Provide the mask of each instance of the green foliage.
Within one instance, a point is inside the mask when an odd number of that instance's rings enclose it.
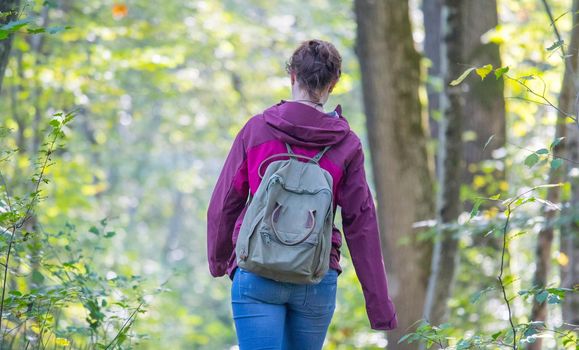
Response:
[[[42,198],[42,186],[49,183],[46,174],[54,164],[53,159],[61,148],[59,142],[66,136],[64,131],[75,117],[73,113],[56,113],[48,123],[49,131],[34,172],[30,179],[33,187],[28,187],[28,193],[17,196],[14,188],[7,187],[11,179],[4,177],[6,166],[17,153],[12,152],[1,160],[2,189],[0,226],[3,231],[0,255],[3,259],[2,290],[0,325],[4,325],[1,348],[13,348],[59,346],[93,347],[101,344],[103,348],[119,348],[128,337],[135,337],[130,331],[137,312],[143,312],[143,301],[137,307],[131,306],[131,299],[143,300],[138,295],[131,296],[141,283],[137,275],[127,278],[122,276],[106,277],[92,270],[94,263],[90,258],[91,254],[79,244],[75,225],[68,224],[56,233],[46,231],[34,223],[38,221],[36,209]],[[103,239],[114,237],[114,231],[107,231]],[[101,229],[106,229],[106,220],[100,222]],[[122,315],[132,311],[128,318]],[[93,242],[97,247],[99,242]],[[85,318],[79,317],[85,313]]]

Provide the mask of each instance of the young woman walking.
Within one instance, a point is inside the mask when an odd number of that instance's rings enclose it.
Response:
[[[389,296],[374,202],[365,177],[363,148],[360,141],[342,115],[340,105],[330,112],[324,111],[324,105],[339,79],[341,72],[341,55],[331,43],[320,40],[309,40],[301,44],[292,55],[287,65],[292,87],[292,100],[283,100],[250,119],[237,135],[218,180],[210,202],[207,216],[208,228],[208,256],[210,273],[216,277],[226,274],[232,279],[231,296],[233,316],[241,350],[274,349],[302,350],[321,349],[335,308],[337,279],[341,269],[339,264],[341,240],[341,233],[334,226],[328,271],[319,284],[295,284],[268,279],[236,266],[235,246],[247,204],[248,196],[256,193],[261,181],[258,171],[261,162],[276,154],[287,153],[286,143],[290,145],[294,153],[312,158],[327,146],[331,146],[320,160],[319,165],[331,174],[333,182],[334,214],[337,205],[341,207],[343,229],[355,270],[362,287],[371,328],[378,330],[391,330],[397,326],[395,308]]]

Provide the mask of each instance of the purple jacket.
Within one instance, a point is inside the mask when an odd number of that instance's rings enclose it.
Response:
[[[254,195],[261,181],[256,171],[262,161],[273,154],[286,153],[285,143],[290,144],[295,153],[312,157],[328,144],[332,146],[321,159],[320,166],[329,172],[333,178],[334,203],[341,207],[344,232],[355,270],[363,289],[367,312],[372,329],[389,330],[398,327],[395,308],[389,296],[374,202],[365,177],[363,149],[359,139],[350,129],[347,121],[341,114],[341,107],[337,106],[334,117],[302,103],[282,101],[250,119],[236,137],[218,180],[209,205],[207,216],[208,238],[207,242],[209,266],[212,276],[231,275],[236,266],[236,260],[234,248],[244,214],[249,192]],[[330,264],[331,268],[341,271],[339,263],[341,240],[341,232],[334,226]]]

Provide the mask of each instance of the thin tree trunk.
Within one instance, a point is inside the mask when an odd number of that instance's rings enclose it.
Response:
[[[562,86],[558,101],[559,109],[563,111],[573,111],[577,89],[576,90],[577,79],[576,74],[578,67],[577,49],[579,48],[579,15],[577,11],[578,0],[574,0],[572,13],[573,15],[573,26],[569,48],[570,58],[565,58],[566,62]],[[544,288],[548,282],[548,278],[551,266],[551,251],[554,232],[554,223],[557,212],[548,207],[544,207],[543,213],[545,220],[544,226],[539,233],[536,251],[536,268],[533,279],[533,286],[540,288]],[[531,321],[547,321],[547,312],[546,303],[539,303],[534,298],[531,314]],[[555,139],[566,137],[566,127],[567,117],[561,113],[558,113],[556,124]],[[554,184],[560,183],[563,179],[565,165],[557,169],[551,169],[549,173],[549,183]],[[548,188],[547,196],[547,200],[553,203],[558,203],[560,199],[560,187]],[[565,155],[566,142],[561,142],[553,151],[553,157],[560,157]],[[528,349],[533,350],[540,350],[542,345],[541,338],[537,338],[536,342],[529,345]],[[547,6],[547,12],[551,18],[550,10]]]
[[[412,227],[415,222],[433,218],[432,179],[431,168],[426,147],[427,132],[421,116],[421,108],[418,96],[419,80],[419,56],[414,47],[407,1],[385,1],[355,0],[355,9],[358,26],[357,33],[357,52],[360,62],[364,100],[373,171],[378,197],[378,212],[382,237],[382,248],[389,275],[393,300],[398,310],[399,328],[389,333],[388,349],[417,349],[417,344],[397,344],[399,337],[411,331],[411,326],[421,318],[430,258],[431,244],[417,241],[417,229]]]
[[[571,218],[571,221],[561,229],[560,246],[561,253],[565,254],[567,262],[561,265],[561,287],[571,289],[578,288],[579,282],[579,174],[577,174],[579,161],[579,125],[574,124],[567,124],[567,130],[568,140],[567,149],[568,158],[574,163],[574,169],[569,172],[568,180],[571,184],[571,199],[566,207],[565,213]],[[573,328],[569,326],[579,324],[579,294],[576,290],[574,293],[567,293],[562,305],[562,311],[563,321],[567,328]],[[576,56],[578,51],[571,53]]]
[[[0,14],[8,14],[6,17],[0,16],[0,27],[14,20],[18,17],[20,5],[20,0],[2,0],[0,3]],[[13,35],[9,35],[6,39],[0,41],[0,94],[2,90],[2,84],[5,72],[10,55],[11,47],[12,47]]]
[[[447,224],[455,222],[462,209],[459,196],[462,161],[462,134],[464,95],[462,86],[453,87],[448,84],[465,70],[460,62],[464,62],[462,29],[464,18],[464,10],[460,0],[446,0],[443,6],[444,36],[442,67],[447,73],[444,81],[446,101],[443,105],[443,121],[440,126],[443,133],[439,140],[441,151],[439,155],[442,165],[439,171],[439,179],[441,195],[439,202],[438,223]],[[452,287],[458,256],[458,241],[455,230],[440,229],[435,245],[433,257],[432,268],[425,311],[425,317],[435,325],[445,321],[447,308],[446,304],[452,292]]]
[[[444,92],[443,82],[444,72],[441,71],[441,65],[442,29],[442,0],[427,0],[422,3],[425,33],[424,44],[424,53],[432,63],[428,68],[428,77],[426,86],[427,90],[428,102],[429,126],[431,139],[439,139],[439,121],[441,114],[441,102]],[[437,165],[436,174],[438,174],[439,170]]]
[[[571,198],[567,206],[566,214],[572,218],[569,224],[563,226],[561,230],[560,243],[560,250],[566,256],[568,260],[566,264],[561,264],[561,287],[566,288],[577,288],[579,281],[579,174],[576,174],[579,170],[579,123],[566,124],[567,130],[568,141],[566,146],[568,158],[571,162],[568,174],[568,180],[571,185]],[[572,59],[568,63],[571,67],[568,73],[574,81],[574,94],[570,94],[567,98],[571,99],[567,108],[569,108],[568,112],[573,112],[575,116],[579,116],[579,111],[577,106],[572,106],[573,100],[578,95],[577,86],[579,83],[579,69],[578,65],[579,45],[579,30],[578,25],[579,19],[577,13],[579,6],[579,0],[574,0],[573,5],[573,13],[575,14],[573,22],[573,30],[571,36],[571,42],[567,54],[572,55]],[[563,323],[568,324],[579,324],[579,293],[576,292],[567,294],[562,306]]]

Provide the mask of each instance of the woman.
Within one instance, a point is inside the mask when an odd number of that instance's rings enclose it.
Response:
[[[392,330],[398,325],[394,306],[389,298],[375,209],[372,196],[365,178],[363,150],[359,138],[351,131],[339,105],[327,114],[323,107],[341,75],[341,56],[332,44],[321,40],[310,40],[301,44],[294,52],[287,65],[292,87],[292,99],[278,103],[250,119],[236,137],[215,188],[208,210],[208,256],[210,272],[215,277],[227,274],[233,280],[231,294],[234,321],[241,350],[270,349],[321,349],[335,308],[337,277],[341,271],[339,263],[341,240],[339,229],[333,229],[329,271],[319,284],[296,284],[279,282],[262,277],[237,267],[234,249],[249,194],[254,195],[260,183],[258,168],[263,160],[273,155],[286,152],[286,142],[298,154],[313,157],[323,148],[330,147],[318,164],[332,175],[334,203],[340,206],[345,236],[356,272],[362,286],[371,327],[377,330]]]

